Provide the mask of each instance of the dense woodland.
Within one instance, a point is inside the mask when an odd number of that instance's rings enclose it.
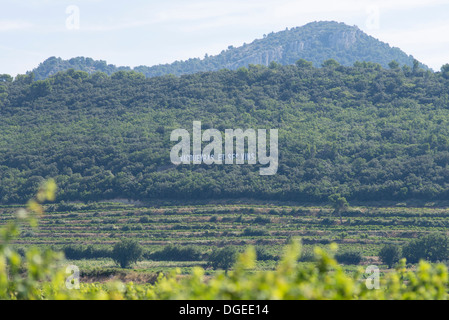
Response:
[[[119,71],[110,76],[99,72],[93,74],[72,70],[61,72],[45,80],[34,81],[32,73],[14,78],[7,75],[0,76],[0,203],[20,203],[29,199],[44,179],[54,177],[59,188],[58,200],[93,200],[123,198],[142,200],[161,199],[198,199],[243,198],[303,201],[320,201],[337,192],[351,200],[449,199],[449,65],[443,66],[441,72],[434,73],[420,68],[417,60],[412,68],[392,62],[388,69],[374,63],[358,62],[349,68],[329,59],[319,69],[303,59],[287,67],[272,62],[269,67],[251,65],[247,68],[198,73],[179,77],[171,75],[149,78],[133,71]],[[227,128],[279,129],[279,170],[275,176],[259,176],[259,165],[172,165],[169,157],[170,149],[176,143],[170,141],[170,132],[176,128],[185,128],[191,132],[193,120],[202,121],[203,129],[216,128],[223,132]]]

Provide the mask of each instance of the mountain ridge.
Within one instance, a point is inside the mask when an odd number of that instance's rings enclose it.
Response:
[[[133,68],[125,66],[116,66],[105,61],[84,57],[77,57],[67,60],[54,57],[50,57],[33,70],[36,80],[44,79],[55,74],[60,71],[71,69],[85,71],[91,74],[95,72],[103,72],[109,75],[118,71],[134,71],[142,73],[147,77],[160,76],[168,74],[179,75],[224,69],[229,69],[233,70],[253,64],[258,64],[266,66],[273,62],[285,65],[294,64],[297,60],[302,59],[312,62],[315,67],[319,67],[326,60],[333,59],[345,66],[350,66],[359,61],[378,63],[384,67],[394,60],[401,65],[413,66],[414,57],[405,53],[397,47],[393,47],[365,33],[356,26],[350,26],[340,22],[330,21],[322,21],[318,22],[312,22],[302,26],[271,33],[239,47],[230,46],[219,54],[211,56],[206,54],[204,58],[191,58],[187,60],[149,66],[137,66]],[[430,69],[425,64],[420,63],[421,68]]]

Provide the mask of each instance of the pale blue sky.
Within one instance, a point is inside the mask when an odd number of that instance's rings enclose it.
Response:
[[[0,73],[19,74],[32,69],[52,55],[66,59],[78,56],[91,57],[122,66],[152,65],[219,53],[230,45],[239,46],[261,37],[265,34],[303,25],[311,21],[332,20],[358,26],[363,31],[412,55],[435,70],[439,70],[444,63],[449,63],[449,0],[373,0],[369,1],[351,0],[316,0],[312,1],[290,0],[208,0],[173,0],[169,1],[117,0],[22,0],[0,0]],[[79,20],[76,19],[76,11],[71,10],[74,5],[79,12]]]

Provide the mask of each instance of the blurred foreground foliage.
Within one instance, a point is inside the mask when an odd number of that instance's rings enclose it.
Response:
[[[86,284],[81,282],[78,289],[70,289],[66,282],[74,277],[62,267],[64,262],[62,254],[49,250],[29,249],[23,257],[13,249],[10,243],[19,233],[20,224],[27,223],[36,226],[38,217],[42,214],[41,203],[54,199],[55,183],[50,180],[43,185],[35,199],[29,202],[26,210],[18,210],[17,219],[0,229],[0,300],[17,299],[35,300],[80,299],[185,299],[189,300],[232,299],[238,300],[243,299],[269,300],[278,299],[388,299],[396,300],[409,299],[448,299],[448,274],[446,266],[442,264],[432,264],[422,261],[417,265],[415,270],[407,270],[405,258],[401,260],[394,270],[380,277],[379,289],[369,289],[372,279],[361,266],[355,274],[346,274],[342,268],[333,257],[336,251],[336,245],[332,244],[329,252],[317,247],[314,252],[315,258],[312,263],[298,264],[301,251],[300,241],[292,241],[285,249],[284,255],[275,270],[255,272],[256,251],[254,247],[250,247],[243,253],[239,255],[231,271],[221,272],[211,278],[205,277],[205,270],[196,266],[189,276],[181,276],[178,269],[167,275],[160,274],[154,285],[115,282]]]

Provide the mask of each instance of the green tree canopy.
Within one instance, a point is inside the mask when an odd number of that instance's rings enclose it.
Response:
[[[114,245],[112,252],[112,256],[113,260],[119,264],[123,268],[127,268],[132,264],[140,260],[143,254],[143,249],[141,245],[137,241],[129,239],[124,239]]]

